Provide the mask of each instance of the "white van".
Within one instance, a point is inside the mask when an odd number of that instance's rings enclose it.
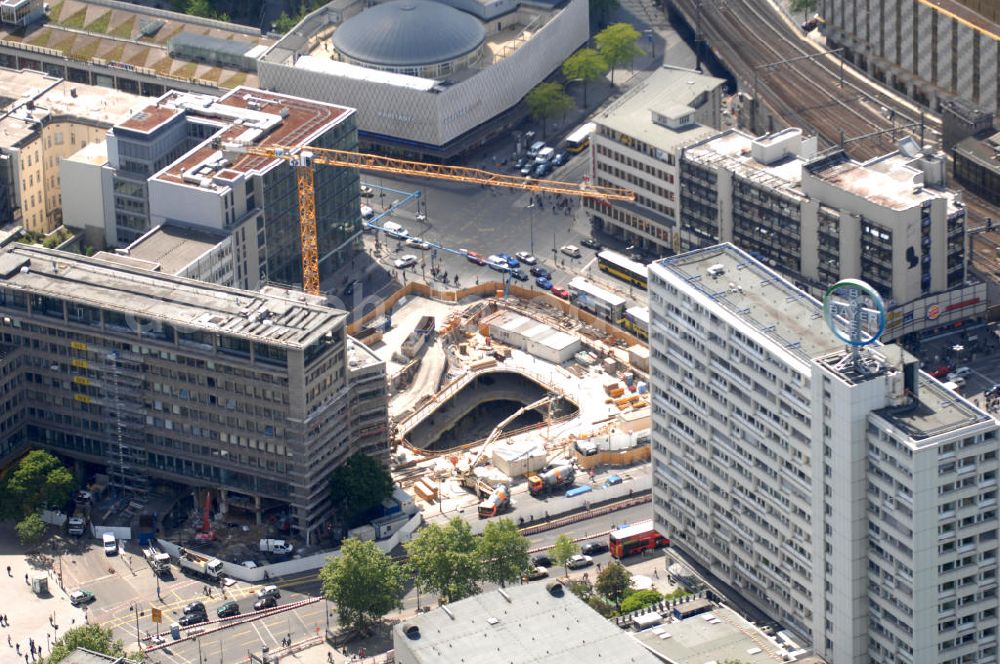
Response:
[[[402,226],[395,222],[389,221],[382,224],[382,227],[388,237],[404,240],[409,237],[408,231]]]
[[[555,152],[554,148],[550,147],[545,147],[537,153],[535,159],[535,163],[538,164],[547,163],[551,161],[554,156]]]
[[[527,152],[527,156],[530,158],[536,157],[540,151],[544,149],[546,145],[544,141],[537,141],[530,146]]]
[[[116,555],[118,552],[118,544],[116,536],[112,533],[106,531],[102,536],[103,547],[106,556]]]

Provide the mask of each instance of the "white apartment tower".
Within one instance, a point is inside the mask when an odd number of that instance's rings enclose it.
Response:
[[[873,345],[865,354],[865,371],[846,361],[847,351],[827,327],[820,303],[733,245],[723,244],[662,260],[650,266],[650,337],[653,401],[654,512],[657,525],[681,551],[781,623],[833,664],[996,662],[998,423],[984,412],[922,372],[916,359],[895,345]]]

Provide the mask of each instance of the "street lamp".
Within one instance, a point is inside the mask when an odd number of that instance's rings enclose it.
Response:
[[[529,218],[530,240],[530,253],[534,256],[533,231],[533,225],[537,207],[536,208],[533,198],[526,208],[533,210]]]
[[[139,620],[140,612],[138,608],[134,604],[130,606],[130,611],[134,612],[135,617],[136,635],[136,639],[137,645],[141,650],[141,641],[139,627]]]

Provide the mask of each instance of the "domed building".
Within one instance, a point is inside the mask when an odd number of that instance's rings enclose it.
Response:
[[[332,42],[337,58],[345,62],[385,71],[430,78],[438,78],[474,63],[481,58],[486,36],[482,23],[472,15],[444,4],[430,0],[392,0],[375,6],[347,20],[334,31]]]

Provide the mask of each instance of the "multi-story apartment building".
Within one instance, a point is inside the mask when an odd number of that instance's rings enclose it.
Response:
[[[997,517],[998,421],[921,371],[917,360],[897,346],[876,344],[861,353],[860,365],[825,325],[822,304],[732,244],[693,251],[652,264],[649,272],[653,423],[654,513],[657,526],[679,549],[792,631],[831,663],[996,662],[998,521]]]
[[[849,159],[841,150],[815,156],[815,138],[803,139],[800,129],[790,129],[757,139],[733,129],[684,149],[681,164],[681,246],[684,251],[730,241],[817,295],[841,278],[856,277],[866,280],[884,296],[890,309],[886,339],[922,334],[958,321],[985,317],[986,298],[985,285],[966,270],[966,210],[956,193],[945,188],[945,161],[942,155],[922,154],[910,141],[903,141],[897,151],[862,164]]]
[[[847,58],[869,74],[925,106],[939,111],[941,102],[954,98],[960,98],[996,113],[1000,111],[1000,6],[991,0],[821,0],[818,9],[825,21],[827,41],[831,48],[845,48]]]
[[[154,227],[170,221],[229,235],[235,260],[234,277],[236,286],[253,289],[266,282],[302,284],[297,184],[294,164],[282,159],[222,152],[227,143],[284,147],[294,151],[307,146],[352,150],[358,145],[353,109],[242,87],[220,97],[172,91],[113,128],[107,133],[107,162],[102,165],[91,159],[72,160],[63,189],[75,205],[67,207],[67,225],[84,229],[92,245],[127,246]],[[360,188],[357,170],[314,165],[315,201],[321,276],[328,274],[349,261],[360,240]],[[90,184],[101,169],[101,196],[95,196]]]
[[[715,135],[720,125],[722,87],[726,81],[689,70],[662,67],[593,119],[598,127],[591,137],[593,178],[598,185],[625,187],[637,193],[635,202],[605,201],[585,198],[584,205],[591,215],[593,227],[622,239],[658,257],[679,251],[678,223],[680,200],[678,163],[680,151],[683,147]]]
[[[59,169],[61,159],[90,144],[102,141],[107,130],[115,124],[125,120],[149,100],[136,95],[84,84],[70,83],[56,77],[29,70],[18,71],[0,68],[0,88],[2,95],[0,114],[0,225],[14,223],[33,233],[50,233],[62,223],[62,211]]]
[[[345,335],[345,312],[327,307],[324,298],[267,286],[259,291],[240,290],[159,273],[127,264],[15,244],[0,250],[0,332],[4,357],[0,361],[0,395],[4,397],[2,428],[13,414],[19,448],[5,450],[10,456],[25,446],[38,446],[98,467],[126,491],[144,492],[153,480],[221,490],[220,500],[259,518],[269,510],[287,508],[294,528],[307,539],[330,516],[329,473],[353,453],[388,454],[385,364],[361,344]]]

